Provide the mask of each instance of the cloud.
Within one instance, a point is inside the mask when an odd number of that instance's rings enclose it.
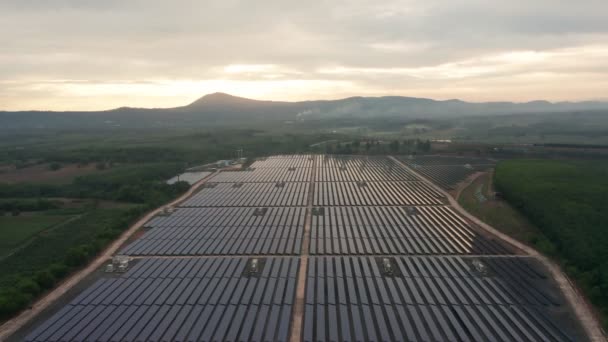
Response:
[[[179,101],[202,95],[199,91],[225,91],[239,95],[274,99],[333,98],[341,96],[395,94],[443,98],[462,97],[466,100],[526,100],[530,98],[576,100],[602,97],[604,79],[608,74],[608,22],[605,18],[608,2],[592,0],[561,2],[550,0],[525,1],[471,0],[383,1],[361,0],[313,0],[305,2],[289,0],[246,1],[242,0],[205,1],[185,0],[170,1],[148,0],[119,1],[71,0],[40,1],[34,0],[5,0],[0,6],[0,79],[17,83],[0,82],[0,109],[61,109],[146,103],[150,106],[179,105]],[[183,96],[169,89],[178,89],[189,94]],[[68,83],[53,83],[53,80],[72,80]],[[265,91],[256,91],[256,83]]]

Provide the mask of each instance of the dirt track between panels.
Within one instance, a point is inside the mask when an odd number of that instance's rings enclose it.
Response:
[[[32,305],[30,309],[26,309],[17,316],[0,326],[0,341],[4,341],[33,318],[40,313],[81,281],[100,267],[117,252],[124,243],[149,220],[166,206],[173,206],[188,198],[202,186],[205,182],[219,171],[216,171],[193,185],[188,191],[178,198],[169,203],[151,211],[141,218],[136,222],[91,262],[87,267],[76,272],[62,282],[54,289],[41,298]]]
[[[468,213],[465,209],[461,207],[457,200],[444,190],[425,177],[403,163],[396,158],[391,156],[390,158],[400,165],[415,173],[429,185],[447,197],[452,207],[465,217],[473,222],[480,227],[501,239],[520,249],[529,255],[537,259],[549,271],[567,300],[579,319],[587,335],[591,341],[606,341],[607,339],[601,327],[601,325],[593,314],[592,310],[588,305],[584,298],[578,293],[572,283],[561,270],[558,265],[534,249],[520,242],[501,232],[472,215]]]

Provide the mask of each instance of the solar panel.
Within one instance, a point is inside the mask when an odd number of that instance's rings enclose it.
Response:
[[[182,259],[145,259],[119,278],[102,280],[96,287],[107,291],[93,291],[87,296],[79,296],[49,320],[50,324],[42,324],[27,337],[25,341],[56,340],[136,341],[187,340],[225,340],[229,335],[232,339],[239,331],[241,340],[255,340],[254,335],[266,340],[286,340],[291,320],[292,308],[295,296],[295,283],[299,260],[295,258],[262,258],[264,266],[256,277],[243,276],[243,271],[250,261],[246,258],[217,258],[213,259],[190,259],[195,265],[209,270],[204,273],[190,273],[184,278],[176,278],[173,270],[181,265]],[[108,294],[130,292],[129,301],[119,295],[108,300]],[[176,293],[188,301],[176,300]],[[256,302],[255,297],[264,299]],[[252,332],[251,323],[256,327]]]

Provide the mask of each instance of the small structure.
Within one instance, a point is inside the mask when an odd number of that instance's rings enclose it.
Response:
[[[482,275],[486,275],[488,274],[488,270],[486,265],[480,260],[479,259],[475,259],[471,261],[471,263],[476,271]]]
[[[128,270],[129,264],[132,258],[128,256],[120,255],[118,255],[113,257],[112,261],[113,267],[115,267],[117,272],[122,273],[126,272]]]
[[[105,268],[105,272],[108,273],[113,273],[115,270],[114,266],[111,262],[110,264],[107,264]]]
[[[226,167],[231,165],[231,161],[229,160],[218,160],[216,164],[217,164],[218,167],[223,168],[221,167]]]
[[[394,272],[393,267],[389,258],[383,258],[382,261],[382,265],[383,273],[388,276],[393,276],[394,274]]]

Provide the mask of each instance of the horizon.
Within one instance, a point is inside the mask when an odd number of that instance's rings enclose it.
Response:
[[[125,2],[116,0],[100,2],[91,0],[42,2],[10,0],[0,3],[0,18],[10,30],[0,32],[3,48],[0,52],[0,110],[10,111],[23,110],[104,110],[122,107],[151,108],[172,108],[194,101],[203,94],[221,92],[252,99],[277,101],[332,100],[352,97],[405,96],[440,100],[457,99],[468,102],[527,102],[541,100],[556,102],[607,101],[608,83],[608,23],[602,14],[608,12],[608,2],[595,0],[567,4],[541,0],[532,4],[519,0],[514,3],[467,1],[390,1],[379,3],[363,0],[307,3],[291,2],[251,3],[237,0],[200,2],[181,0],[168,3],[159,0]]]
[[[125,105],[116,107],[108,108],[86,109],[82,110],[76,109],[72,110],[68,109],[62,110],[38,109],[23,109],[9,110],[0,108],[0,112],[99,112],[116,110],[121,109],[155,109],[159,110],[166,109],[171,109],[190,106],[196,102],[210,96],[217,95],[253,101],[265,102],[264,101],[280,103],[296,103],[305,102],[328,101],[339,101],[354,98],[374,98],[378,99],[383,98],[392,97],[408,99],[416,99],[429,100],[439,102],[458,101],[470,104],[510,103],[515,105],[532,103],[537,102],[543,102],[555,105],[563,104],[590,103],[606,103],[608,106],[608,99],[595,99],[576,101],[550,101],[542,99],[518,102],[514,101],[492,101],[478,102],[465,100],[456,98],[440,99],[425,97],[419,97],[400,95],[387,95],[365,96],[356,95],[332,99],[324,98],[297,100],[297,101],[257,98],[253,98],[241,96],[224,92],[216,91],[218,92],[208,93],[198,97],[186,103],[171,107],[138,107]]]

